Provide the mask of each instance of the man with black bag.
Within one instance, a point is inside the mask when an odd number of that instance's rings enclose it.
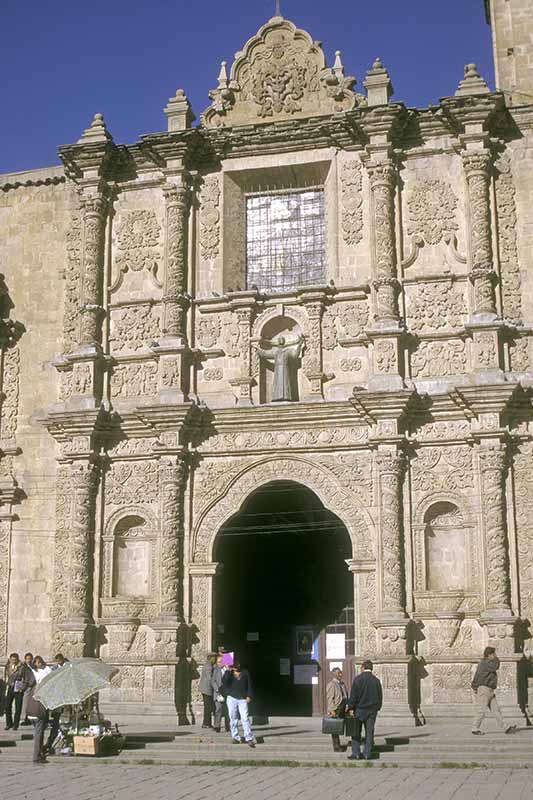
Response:
[[[347,757],[351,760],[365,759],[370,760],[373,746],[375,725],[377,714],[382,707],[383,697],[381,682],[373,673],[373,663],[368,660],[363,662],[360,674],[353,680],[350,696],[348,700],[347,709],[354,718],[354,731],[352,735],[352,754]],[[365,739],[364,754],[361,756],[361,736],[363,725],[365,729]]]
[[[348,694],[346,686],[342,680],[343,674],[340,668],[336,668],[332,670],[332,680],[327,684],[326,691],[327,711],[328,717],[343,719],[348,698]],[[333,749],[336,752],[341,752],[340,735],[333,733],[331,734]]]

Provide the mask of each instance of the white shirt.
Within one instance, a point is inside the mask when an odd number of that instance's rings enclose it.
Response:
[[[35,677],[36,683],[38,684],[42,681],[44,677],[52,672],[52,668],[49,666],[44,666],[46,667],[36,670],[32,668],[33,673]]]

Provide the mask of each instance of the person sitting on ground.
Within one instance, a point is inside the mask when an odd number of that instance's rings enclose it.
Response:
[[[505,725],[496,696],[496,691],[498,680],[497,672],[500,666],[500,662],[498,658],[494,647],[489,646],[484,649],[483,657],[477,667],[471,686],[476,696],[476,703],[478,707],[478,712],[474,721],[472,731],[473,735],[484,735],[480,729],[482,722],[489,710],[493,712],[499,727],[507,734],[516,733],[516,725]]]
[[[334,668],[332,671],[332,679],[327,685],[326,690],[327,712],[328,716],[335,717],[344,717],[345,710],[348,697],[348,691],[342,679],[343,675],[341,668]],[[331,735],[334,752],[341,752],[340,736],[336,734]]]
[[[251,729],[249,717],[249,707],[252,697],[252,687],[250,675],[246,669],[242,669],[239,662],[235,662],[232,667],[224,675],[222,683],[222,693],[226,696],[229,715],[232,741],[235,745],[241,743],[238,727],[239,715],[241,720],[245,742],[251,747],[255,748],[255,741]]]

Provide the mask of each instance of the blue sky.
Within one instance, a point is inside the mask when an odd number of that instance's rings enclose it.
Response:
[[[75,141],[97,111],[103,113],[116,142],[131,143],[142,134],[166,129],[166,119],[161,111],[178,86],[186,91],[197,117],[209,103],[207,91],[215,86],[221,59],[231,62],[234,54],[274,12],[276,0],[201,0],[149,0],[91,0],[90,4],[76,0],[2,0],[0,12],[0,28],[3,32],[0,53],[0,73],[3,77],[3,120],[0,129],[0,173],[58,164],[57,145]],[[282,14],[322,42],[330,66],[336,49],[341,49],[347,74],[356,75],[360,92],[366,70],[378,54],[391,73],[395,91],[394,99],[422,108],[455,91],[466,62],[476,62],[487,81],[493,87],[493,69],[489,27],[484,18],[483,0],[302,0],[282,0]]]

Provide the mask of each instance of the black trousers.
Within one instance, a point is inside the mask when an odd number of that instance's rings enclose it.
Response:
[[[212,721],[213,703],[213,699],[212,695],[202,694],[203,700],[203,726],[211,727]]]
[[[18,728],[20,721],[24,692],[15,692],[11,686],[8,690],[5,700],[5,714],[6,726]],[[15,706],[15,714],[13,719],[12,710],[13,701]]]
[[[373,714],[362,720],[355,718],[355,734],[352,738],[352,754],[360,754],[361,736],[363,725],[365,730],[365,736],[364,755],[365,759],[369,759],[371,756],[374,739],[374,732],[377,714]]]
[[[44,758],[43,745],[44,734],[48,721],[48,714],[45,714],[33,721],[34,728],[33,739],[33,762],[37,763]]]
[[[61,710],[51,712],[50,717],[51,724],[50,725],[50,730],[47,742],[47,748],[51,749],[59,731],[60,724]]]

